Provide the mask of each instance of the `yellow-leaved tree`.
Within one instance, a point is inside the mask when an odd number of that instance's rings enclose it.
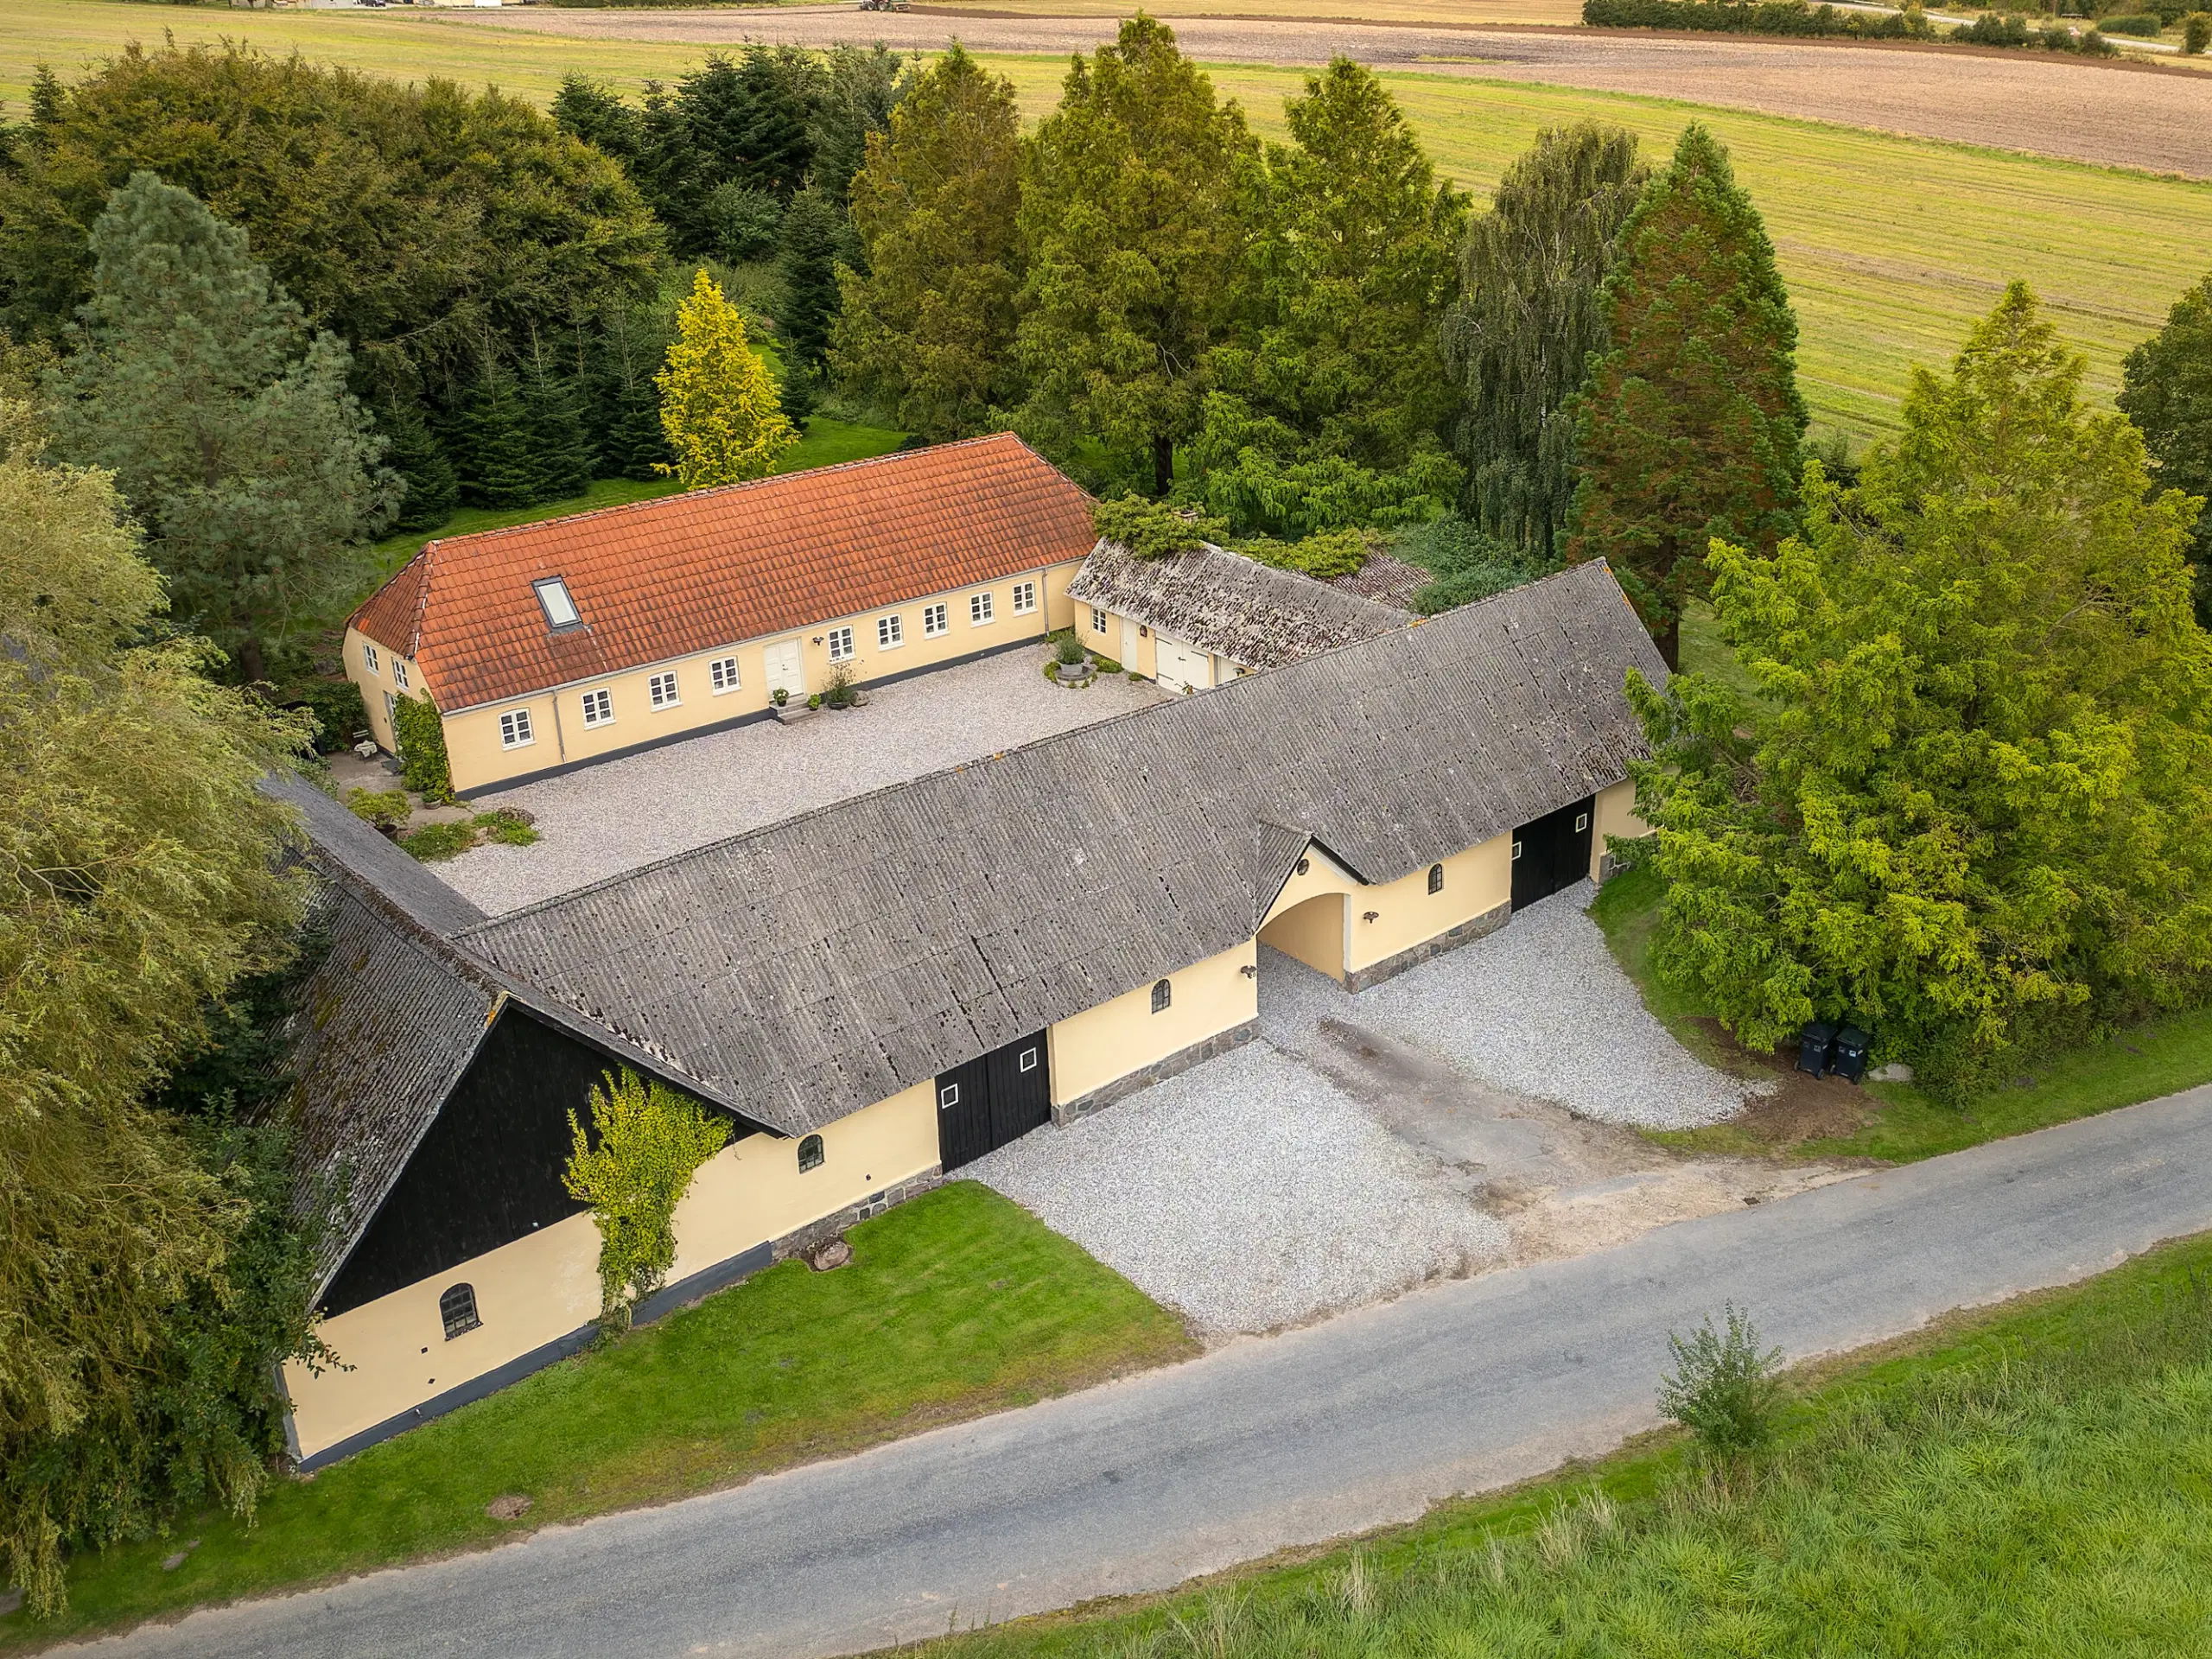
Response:
[[[677,313],[677,334],[655,380],[661,397],[661,422],[677,459],[673,467],[656,462],[657,471],[677,476],[686,489],[711,486],[766,476],[800,435],[779,407],[777,388],[762,359],[749,346],[743,315],[702,268]]]

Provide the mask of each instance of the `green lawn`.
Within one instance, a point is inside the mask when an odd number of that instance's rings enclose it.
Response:
[[[1506,1656],[1719,1656],[2182,1655],[2207,1653],[2212,1630],[2212,1239],[2172,1245],[2075,1288],[1944,1322],[1937,1331],[1801,1376],[1782,1439],[1760,1465],[1718,1481],[1694,1465],[1679,1439],[1667,1435],[1498,1498],[1444,1506],[1420,1522],[1286,1567],[1233,1573],[1205,1587],[1107,1611],[1036,1618],[932,1645],[957,1659],[1205,1655],[1206,1659],[1505,1659]]]
[[[1117,1274],[986,1187],[957,1181],[851,1230],[854,1263],[825,1275],[789,1262],[601,1351],[568,1362],[303,1481],[279,1483],[250,1530],[218,1514],[181,1522],[176,1537],[201,1542],[175,1573],[158,1570],[176,1539],[118,1548],[73,1564],[67,1618],[35,1628],[21,1614],[0,1619],[0,1649],[486,1542],[528,1527],[671,1498],[1078,1388],[1196,1351],[1180,1323]],[[521,1524],[490,1520],[484,1506],[505,1493],[527,1494],[535,1506]]]
[[[2141,1102],[2212,1081],[2212,1007],[2132,1027],[2102,1042],[2035,1061],[2011,1083],[1955,1109],[1909,1084],[1868,1084],[1871,1107],[1863,1127],[1845,1135],[1808,1135],[1763,1122],[1756,1109],[1743,1121],[1688,1131],[1649,1132],[1649,1139],[1681,1151],[1817,1159],[1858,1156],[1909,1162]],[[1661,982],[1651,967],[1649,950],[1664,885],[1647,867],[1618,874],[1603,888],[1591,909],[1617,959],[1638,986],[1646,1005],[1686,1046],[1710,1061],[1741,1071],[1748,1063],[1739,1052],[1725,1053],[1709,1027],[1694,1022],[1710,1012],[1696,997]]]
[[[2088,354],[2093,391],[2109,396],[2126,349],[2158,327],[2173,302],[2212,260],[2212,186],[1851,128],[1625,95],[1394,71],[1383,77],[1446,173],[1484,194],[1541,127],[1591,117],[1624,124],[1656,149],[1670,146],[1688,119],[1705,119],[1730,147],[1739,175],[1764,213],[1801,322],[1800,381],[1817,423],[1867,434],[1893,429],[1911,365],[1945,361],[2015,275],[2032,282],[2069,340]],[[566,37],[499,29],[402,7],[384,12],[195,10],[84,0],[13,0],[0,10],[0,94],[19,113],[35,64],[44,61],[71,75],[130,38],[153,42],[168,29],[185,43],[226,36],[407,79],[434,73],[500,86],[545,101],[570,69],[604,77],[635,92],[647,77],[671,78],[701,60],[708,48],[680,42]],[[1222,91],[1240,99],[1262,135],[1283,137],[1282,99],[1301,85],[1303,71],[1219,64],[1209,69]],[[1066,61],[1055,56],[990,60],[1018,84],[1025,117],[1034,121],[1053,105]]]

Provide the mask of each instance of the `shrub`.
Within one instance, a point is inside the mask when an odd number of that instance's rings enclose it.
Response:
[[[1054,659],[1063,666],[1074,667],[1083,664],[1087,654],[1079,642],[1071,636],[1061,639],[1055,647]]]
[[[1191,551],[1210,541],[1217,541],[1226,534],[1226,524],[1192,510],[1181,510],[1162,502],[1134,496],[1124,496],[1098,502],[1092,510],[1094,527],[1101,537],[1118,544],[1136,559],[1152,559]]]
[[[2183,54],[2186,55],[2201,55],[2212,47],[2212,13],[2200,11],[2188,15],[2183,22]]]
[[[385,833],[392,833],[406,822],[411,812],[411,804],[404,790],[374,792],[357,786],[347,795],[346,804],[356,816]]]
[[[570,1196],[589,1205],[601,1236],[602,1330],[612,1336],[629,1328],[635,1303],[659,1289],[676,1256],[672,1216],[698,1167],[721,1149],[729,1136],[728,1122],[709,1116],[689,1096],[639,1077],[626,1067],[594,1086],[589,1103],[592,1133],[588,1136],[571,1110],[572,1152],[563,1178]]]
[[[1532,581],[1559,568],[1537,549],[1520,547],[1490,534],[1466,519],[1452,516],[1404,532],[1393,550],[1404,559],[1430,571],[1434,579],[1414,596],[1414,608],[1423,614],[1434,614],[1484,599]]]
[[[1919,8],[1882,13],[1845,12],[1828,3],[1813,7],[1802,0],[1584,0],[1583,22],[1592,27],[1644,28],[1778,35],[1871,39],[1932,38],[1934,31]]]
[[[359,688],[347,679],[312,679],[295,686],[284,700],[284,707],[308,710],[316,722],[313,743],[318,753],[334,753],[348,747],[355,733],[367,728],[365,708]]]
[[[442,822],[431,823],[400,837],[399,844],[404,851],[421,861],[438,861],[453,857],[477,844],[477,833],[473,824],[462,822]]]
[[[2157,38],[2162,32],[2164,26],[2163,18],[2154,13],[2103,18],[2096,25],[2097,30],[2107,35],[2120,35],[2132,37]]]
[[[484,840],[505,845],[523,846],[535,843],[541,838],[529,813],[517,810],[502,809],[476,817],[474,825]]]
[[[1364,565],[1373,545],[1380,543],[1380,537],[1356,528],[1321,532],[1290,543],[1262,537],[1238,543],[1238,550],[1258,561],[1328,582],[1356,573]]]
[[[419,697],[400,697],[394,705],[394,724],[404,784],[428,801],[449,804],[455,798],[451,783],[448,760],[441,714],[428,694]]]
[[[1747,1315],[1732,1302],[1724,1306],[1724,1330],[1716,1332],[1709,1315],[1688,1340],[1671,1332],[1669,1339],[1677,1369],[1662,1379],[1658,1403],[1663,1415],[1688,1429],[1708,1452],[1727,1457],[1756,1450],[1771,1440],[1781,1385],[1776,1373],[1782,1355],[1779,1348],[1761,1351],[1759,1334]]]
[[[821,699],[823,705],[832,709],[841,709],[853,706],[856,700],[856,684],[852,665],[845,661],[831,665]]]

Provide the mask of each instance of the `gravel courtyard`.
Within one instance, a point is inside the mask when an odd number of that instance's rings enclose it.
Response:
[[[1586,884],[1523,910],[1504,928],[1357,995],[1285,956],[1262,950],[1260,1034],[1255,1041],[1063,1128],[1040,1128],[961,1172],[999,1189],[1185,1316],[1209,1340],[1287,1325],[1408,1290],[1432,1278],[1610,1246],[1674,1219],[1767,1199],[1834,1177],[1824,1166],[1784,1171],[1745,1160],[1675,1158],[1630,1131],[1716,1122],[1741,1109],[1749,1087],[1688,1055],[1647,1010],[1584,910],[1594,891]]]
[[[486,846],[435,868],[448,882],[490,914],[504,913],[659,859],[861,793],[1141,708],[1170,696],[1153,683],[1107,676],[1082,690],[1048,685],[1040,672],[1046,649],[1039,644],[868,690],[868,706],[842,712],[822,711],[789,726],[766,720],[512,789],[474,792],[477,805],[526,809],[543,838],[531,847]]]

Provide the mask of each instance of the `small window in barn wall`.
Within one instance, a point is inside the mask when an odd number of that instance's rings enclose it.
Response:
[[[826,1161],[823,1139],[819,1135],[808,1135],[800,1141],[798,1150],[798,1163],[800,1173],[806,1173],[821,1166]]]
[[[448,1287],[440,1296],[440,1308],[446,1339],[450,1340],[480,1326],[481,1323],[472,1284],[462,1282]]]
[[[1155,1014],[1169,1009],[1172,1001],[1172,982],[1166,978],[1155,982],[1151,993],[1151,1011]]]
[[[1431,866],[1427,877],[1427,893],[1435,895],[1442,891],[1444,884],[1444,870],[1441,863]]]

